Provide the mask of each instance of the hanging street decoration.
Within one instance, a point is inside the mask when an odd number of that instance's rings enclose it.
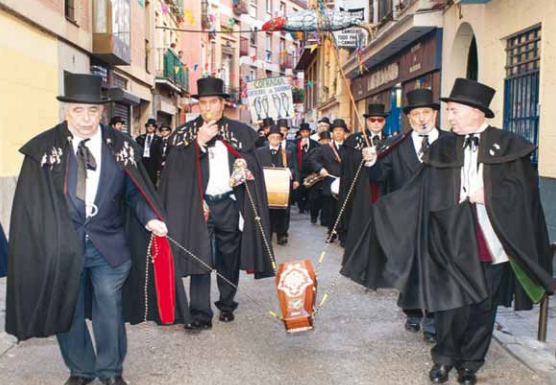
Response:
[[[276,17],[268,21],[263,25],[262,30],[267,32],[280,31],[288,31],[292,32],[299,31],[339,31],[347,28],[354,27],[368,28],[359,18],[348,12],[344,12],[333,10],[318,11],[313,9],[296,12],[285,16]]]
[[[247,92],[249,107],[253,123],[261,122],[264,119],[270,117],[276,120],[284,118],[291,119],[294,115],[292,89],[287,77],[274,77],[272,78],[258,79],[247,82]]]

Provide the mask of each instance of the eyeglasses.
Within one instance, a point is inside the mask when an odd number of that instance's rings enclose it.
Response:
[[[378,123],[376,122],[381,123],[385,121],[386,120],[382,117],[373,117],[369,118],[370,122],[373,123]]]

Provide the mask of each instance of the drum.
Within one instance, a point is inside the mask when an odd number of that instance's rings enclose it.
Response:
[[[264,177],[267,191],[268,208],[279,209],[287,209],[289,205],[290,185],[290,170],[287,168],[263,168]]]
[[[314,326],[313,318],[317,284],[316,276],[310,260],[287,262],[279,265],[276,276],[276,280],[278,295],[283,321],[287,332],[291,333],[312,330]]]

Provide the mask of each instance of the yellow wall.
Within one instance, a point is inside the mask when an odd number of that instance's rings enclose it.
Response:
[[[28,25],[24,22],[0,10],[0,50],[1,54],[0,69],[0,177],[18,175],[21,164],[22,157],[17,150],[27,141],[38,133],[56,124],[58,120],[58,103],[56,99],[58,92],[58,55],[56,39]]]
[[[556,109],[551,107],[556,103],[556,71],[554,71],[556,58],[556,47],[553,43],[556,38],[556,25],[553,20],[556,10],[556,0],[494,0],[485,5],[462,5],[461,11],[454,5],[445,14],[444,23],[442,81],[442,96],[449,94],[455,78],[465,76],[465,67],[459,59],[469,49],[458,44],[462,36],[461,31],[465,31],[465,23],[471,26],[477,42],[479,65],[479,81],[487,84],[498,90],[491,105],[496,116],[490,123],[501,128],[503,119],[504,87],[506,56],[506,37],[541,23],[541,72],[540,101],[541,107],[539,137],[539,172],[541,176],[556,178],[556,127],[553,123],[556,119]],[[443,114],[443,128],[448,128],[445,114]]]

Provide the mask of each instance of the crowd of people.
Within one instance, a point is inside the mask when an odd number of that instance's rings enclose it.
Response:
[[[235,300],[241,269],[260,279],[275,275],[271,238],[276,233],[276,245],[287,245],[291,206],[328,229],[327,242],[338,242],[345,248],[341,274],[370,289],[393,287],[399,290],[398,306],[405,312],[405,330],[423,333],[424,342],[433,344],[430,380],[434,383],[446,383],[453,368],[460,384],[474,385],[488,351],[498,304],[525,310],[556,289],[552,276],[548,237],[537,186],[537,176],[529,158],[535,147],[520,136],[491,127],[486,120],[494,116],[489,106],[495,90],[483,84],[459,78],[445,101],[452,132],[438,128],[439,103],[427,88],[408,91],[404,111],[412,128],[402,134],[387,136],[387,112],[382,104],[368,104],[364,116],[365,127],[357,133],[342,119],[320,118],[314,133],[308,123],[302,123],[291,140],[288,120],[265,120],[259,131],[223,115],[227,97],[222,80],[213,77],[198,79],[199,117],[174,130],[149,118],[145,133],[134,140],[121,131],[122,120],[114,118],[110,127],[100,124],[105,100],[101,96],[101,79],[93,75],[71,74],[66,77],[65,93],[57,98],[64,103],[65,121],[30,140],[21,150],[25,157],[15,194],[10,235],[6,330],[20,340],[56,335],[65,364],[71,370],[66,385],[85,385],[98,378],[106,385],[125,385],[123,366],[127,346],[125,322],[182,323],[188,333],[204,333],[212,328],[214,315],[211,299],[211,272],[217,272],[219,322],[234,322],[238,304]],[[265,169],[285,169],[291,200],[283,207],[270,209]],[[145,263],[145,250],[154,244],[158,252],[156,265]],[[92,316],[94,347],[85,319]],[[155,271],[157,287],[144,274]],[[188,296],[181,278],[190,277]],[[149,232],[157,236],[151,245]]]

